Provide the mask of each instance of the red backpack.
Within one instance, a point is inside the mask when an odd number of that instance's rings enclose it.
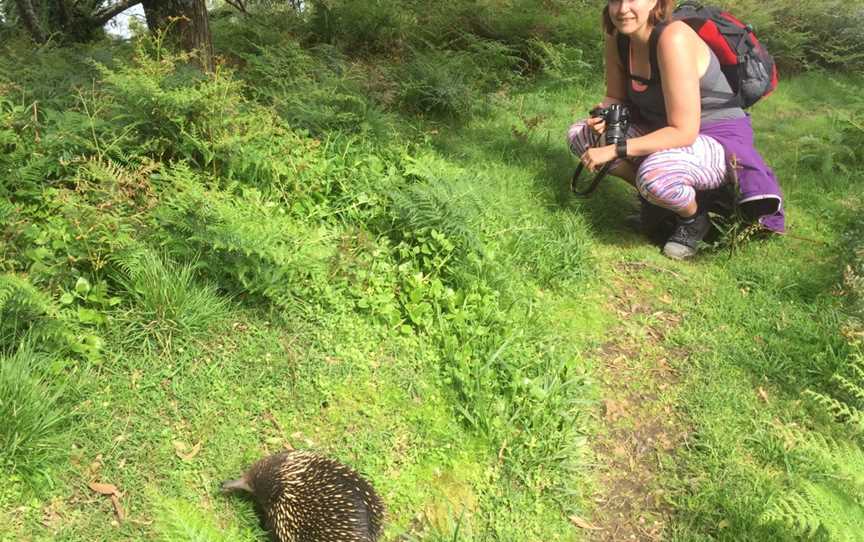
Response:
[[[685,1],[674,10],[672,20],[681,20],[690,26],[714,52],[718,59],[722,70],[735,96],[728,105],[739,105],[743,108],[748,108],[775,89],[778,83],[778,74],[774,60],[757,39],[751,26],[742,22],[728,12],[712,6],[704,6],[697,2]],[[651,82],[659,81],[659,64],[657,58],[657,43],[663,27],[667,22],[657,26],[651,36],[649,43],[649,48],[652,76]],[[622,63],[629,72],[629,39],[619,33],[617,42],[619,53]]]
[[[685,1],[673,12],[672,19],[685,21],[705,41],[718,57],[722,70],[732,89],[738,95],[742,108],[748,108],[763,97],[773,92],[778,83],[778,74],[775,62],[772,57],[757,39],[751,25],[745,24],[728,12],[712,6],[704,6],[697,2]]]

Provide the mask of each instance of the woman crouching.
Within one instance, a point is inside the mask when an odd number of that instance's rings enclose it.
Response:
[[[678,223],[662,249],[665,255],[676,260],[693,257],[711,226],[706,212],[697,205],[696,192],[715,189],[727,182],[727,157],[732,147],[737,158],[754,165],[754,173],[770,176],[769,183],[776,185],[776,180],[753,146],[753,134],[750,122],[722,71],[717,56],[689,25],[681,21],[670,21],[675,0],[609,0],[602,14],[605,33],[606,96],[598,106],[605,107],[615,103],[627,103],[634,114],[625,144],[591,147],[591,143],[604,129],[602,118],[590,118],[570,126],[568,139],[571,151],[580,158],[587,170],[594,171],[611,161],[609,173],[632,183],[648,203],[675,212]],[[769,201],[769,209],[759,221],[770,230],[783,231],[782,198],[778,195]]]

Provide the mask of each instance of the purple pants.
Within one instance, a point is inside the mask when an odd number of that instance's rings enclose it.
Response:
[[[628,159],[637,169],[635,186],[643,197],[653,204],[676,212],[687,207],[695,198],[696,191],[709,190],[724,185],[726,170],[725,150],[715,138],[700,134],[692,146],[663,150],[644,157]],[[571,152],[580,157],[591,145],[595,132],[583,121],[570,126],[567,137]],[[636,125],[631,125],[627,134],[628,138],[644,135],[643,129]],[[621,159],[616,159],[611,166],[612,171],[619,165]]]

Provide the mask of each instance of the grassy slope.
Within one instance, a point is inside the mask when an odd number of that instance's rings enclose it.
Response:
[[[71,442],[72,465],[56,469],[57,484],[39,498],[31,498],[15,480],[6,480],[0,489],[0,540],[122,540],[153,536],[166,521],[160,509],[191,502],[186,516],[199,516],[202,531],[230,539],[261,539],[250,506],[216,495],[216,485],[260,455],[288,444],[316,447],[354,464],[374,479],[391,510],[390,537],[412,530],[417,537],[455,539],[548,540],[574,536],[561,511],[583,508],[582,495],[561,507],[550,494],[536,499],[537,485],[527,488],[502,471],[498,444],[485,441],[458,422],[449,393],[436,368],[436,350],[419,337],[402,335],[353,315],[336,316],[318,326],[276,321],[237,308],[203,340],[175,346],[170,355],[159,356],[115,350],[83,380]],[[606,186],[590,202],[572,202],[564,189],[572,165],[561,140],[567,121],[582,114],[595,94],[560,86],[539,87],[521,96],[498,96],[489,113],[454,131],[439,127],[431,152],[473,176],[476,191],[491,207],[482,229],[492,241],[503,232],[549,232],[591,229],[591,239],[581,239],[596,260],[596,286],[606,282],[620,260],[641,260],[676,272],[647,277],[671,293],[685,320],[670,340],[692,351],[691,366],[678,368],[686,375],[681,401],[700,439],[666,477],[680,518],[674,529],[682,541],[714,535],[759,539],[758,514],[769,497],[785,484],[781,458],[772,456],[771,424],[800,421],[799,394],[813,372],[831,372],[843,355],[836,315],[839,303],[830,293],[842,270],[837,243],[853,217],[861,188],[802,168],[796,139],[806,133],[831,129],[814,104],[823,80],[813,77],[788,82],[756,112],[761,146],[783,181],[789,203],[791,232],[817,242],[789,238],[749,244],[733,256],[718,252],[686,265],[670,263],[620,224],[633,200],[622,186]],[[600,340],[601,323],[611,320],[590,290],[546,289],[536,282],[530,307],[578,352]],[[109,501],[90,492],[85,483],[96,479],[117,484],[130,521],[115,526]],[[530,242],[540,270],[553,265],[556,247]],[[571,485],[585,493],[591,483],[583,471]],[[589,386],[579,392],[586,396],[580,427],[591,408]],[[760,386],[768,391],[767,405],[755,393]],[[512,274],[526,264],[514,257]]]
[[[372,478],[390,509],[388,537],[459,539],[542,540],[566,539],[573,534],[565,513],[580,510],[586,487],[576,471],[563,486],[555,480],[560,476],[537,462],[545,433],[514,436],[525,441],[523,457],[512,441],[491,441],[459,420],[457,400],[441,374],[440,349],[425,337],[374,322],[355,312],[328,315],[312,323],[289,317],[270,318],[235,301],[204,336],[194,340],[178,337],[160,354],[138,347],[120,318],[109,321],[105,338],[107,349],[103,363],[85,368],[67,408],[75,404],[71,432],[60,446],[70,450],[71,461],[51,469],[53,484],[34,497],[17,478],[6,479],[0,491],[0,540],[132,540],[150,538],[250,540],[263,538],[249,504],[217,494],[218,481],[235,476],[254,459],[288,445],[313,448],[348,462]],[[509,100],[437,150],[430,148],[426,158],[445,167],[455,188],[472,190],[487,205],[479,228],[490,250],[499,253],[500,275],[513,277],[521,292],[516,311],[526,310],[542,330],[514,329],[490,362],[507,348],[519,348],[514,355],[546,349],[535,358],[519,360],[525,368],[547,359],[570,366],[569,382],[539,384],[570,387],[565,399],[582,404],[559,405],[578,432],[586,423],[589,372],[579,352],[600,335],[602,317],[588,290],[576,288],[591,265],[561,270],[561,262],[582,259],[591,248],[584,221],[557,208],[558,191],[546,183],[545,158],[561,154],[557,141],[545,140],[543,153],[524,152],[514,161],[512,152],[523,147],[510,136]],[[117,485],[127,520],[118,525],[109,500],[88,490],[91,480]],[[483,153],[482,165],[456,148]],[[483,149],[460,143],[473,138],[490,146]],[[574,450],[578,461],[581,439],[565,444]],[[563,468],[581,468],[570,458]]]

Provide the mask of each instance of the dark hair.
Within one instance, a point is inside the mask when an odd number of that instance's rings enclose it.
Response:
[[[649,22],[652,26],[669,20],[674,9],[675,5],[675,0],[658,0],[655,6],[651,11],[649,15]],[[603,10],[603,27],[605,32],[610,35],[614,33],[615,27],[609,14],[609,8],[608,3]]]

